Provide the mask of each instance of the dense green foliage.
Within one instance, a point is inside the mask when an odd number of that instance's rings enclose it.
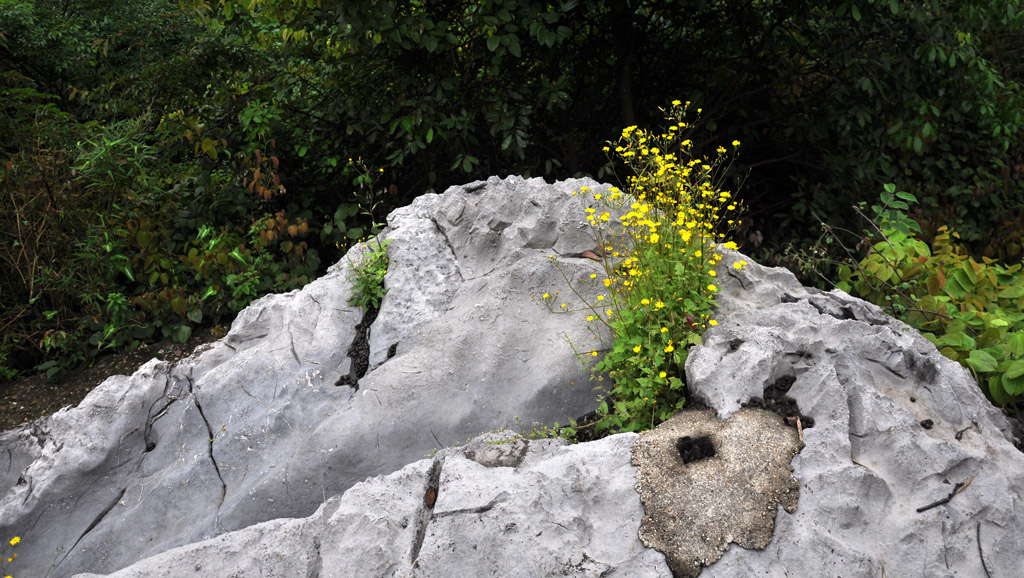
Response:
[[[895,185],[887,185],[879,205],[873,205],[874,218],[863,236],[869,241],[867,253],[855,267],[841,266],[839,287],[888,308],[890,313],[919,330],[949,358],[962,363],[972,371],[982,388],[996,405],[1012,409],[1019,415],[1021,408],[1018,401],[1024,392],[1024,276],[1020,262],[1007,266],[985,256],[980,263],[967,255],[956,232],[942,226],[930,245],[916,238],[921,228],[905,214],[917,200],[913,194],[895,190]]]
[[[285,0],[0,0],[0,297],[3,301],[0,373],[9,374],[42,364],[55,374],[105,348],[163,336],[184,339],[196,326],[223,323],[258,294],[300,287],[396,207],[422,193],[494,174],[514,173],[559,178],[583,173],[605,178],[612,167],[594,144],[612,140],[621,126],[658,122],[658,106],[678,96],[704,112],[687,130],[696,155],[710,154],[718,143],[741,140],[745,151],[731,178],[743,179],[749,215],[740,233],[749,251],[770,259],[813,234],[818,217],[841,225],[850,205],[888,181],[921,193],[926,238],[946,223],[956,227],[972,255],[1017,259],[1022,254],[1024,14],[1020,0],[824,0],[615,0],[436,2]]]
[[[389,262],[387,254],[387,247],[389,240],[374,239],[366,243],[367,251],[360,262],[352,265],[350,271],[350,281],[352,285],[352,294],[349,300],[350,305],[358,306],[364,313],[379,310],[383,298],[387,292],[384,282]]]

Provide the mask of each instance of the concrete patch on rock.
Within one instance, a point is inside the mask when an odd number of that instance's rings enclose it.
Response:
[[[761,549],[768,545],[772,535],[778,505],[791,513],[796,509],[800,486],[792,474],[791,461],[801,447],[796,429],[786,426],[778,414],[763,409],[743,408],[726,420],[720,420],[712,409],[684,411],[656,428],[641,435],[632,448],[632,461],[638,468],[638,488],[646,513],[640,528],[640,537],[644,545],[664,553],[675,577],[697,577],[703,568],[716,562],[733,542],[746,549]]]

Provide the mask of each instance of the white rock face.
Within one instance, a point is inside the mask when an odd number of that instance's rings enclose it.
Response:
[[[687,376],[694,398],[709,404],[724,418],[774,383],[788,384],[787,396],[796,403],[800,415],[813,420],[813,427],[803,429],[805,446],[792,463],[800,488],[799,506],[793,514],[779,512],[771,542],[760,552],[733,547],[701,576],[842,576],[846,578],[889,576],[993,577],[1022,575],[1024,563],[1024,456],[1013,446],[1008,420],[987,402],[966,369],[938,353],[921,335],[873,306],[838,291],[826,293],[802,287],[788,272],[753,266],[738,272],[729,265],[741,256],[732,253],[722,264],[722,273],[729,276],[721,302],[720,325],[705,334],[705,346],[692,352],[687,362]],[[960,489],[947,503],[924,509]]]
[[[598,405],[595,384],[568,347],[566,336],[588,348],[592,336],[582,317],[552,314],[534,298],[565,283],[548,256],[562,253],[567,274],[581,276],[601,271],[596,262],[570,256],[594,248],[588,230],[579,223],[584,208],[572,192],[583,186],[601,187],[590,179],[547,184],[541,180],[510,177],[450,189],[445,195],[426,195],[390,216],[388,252],[393,256],[385,283],[390,289],[370,336],[372,369],[353,387],[335,385],[354,368],[348,353],[363,313],[350,305],[349,262],[358,262],[365,247],[357,247],[325,275],[297,292],[263,297],[239,314],[226,338],[174,366],[152,361],[130,377],[111,377],[79,405],[0,435],[0,536],[19,535],[19,575],[58,578],[81,572],[110,573],[154,554],[274,519],[309,516],[328,499],[370,476],[391,473],[437,449],[516,422],[564,423],[592,411]]]
[[[344,263],[298,293],[265,297],[244,312],[225,339],[175,367],[153,362],[131,377],[111,378],[77,407],[0,435],[0,536],[20,535],[19,574],[52,576],[670,576],[669,557],[684,576],[1019,577],[1024,566],[1024,456],[1014,447],[1009,422],[989,404],[963,368],[878,308],[840,293],[803,288],[788,271],[751,265],[737,272],[733,253],[721,264],[718,322],[687,360],[690,396],[708,407],[701,416],[682,416],[671,427],[570,446],[551,441],[524,441],[505,431],[420,459],[433,449],[513,424],[517,414],[527,421],[564,421],[594,408],[596,393],[561,336],[566,331],[575,344],[590,338],[583,315],[553,315],[529,296],[563,288],[561,276],[547,256],[559,254],[571,278],[600,273],[598,264],[580,256],[593,247],[571,192],[591,180],[544,185],[540,180],[495,179],[425,196],[390,216],[391,289],[370,335],[372,368],[356,388],[334,386],[352,362],[346,356],[360,314],[349,306]],[[667,555],[643,545],[638,535],[644,518],[680,517],[658,527]],[[676,461],[674,436],[707,437],[696,446],[699,461]],[[755,472],[771,459],[771,471],[746,477],[758,491],[715,491],[723,483],[743,484],[743,472]],[[711,490],[657,485],[675,470]],[[672,498],[706,503],[706,512],[687,514]],[[672,525],[718,524],[701,532],[672,532]],[[638,485],[672,507],[641,501]],[[745,520],[743,529],[708,520]],[[741,410],[744,405],[762,405],[777,412]],[[712,548],[693,546],[710,535]]]

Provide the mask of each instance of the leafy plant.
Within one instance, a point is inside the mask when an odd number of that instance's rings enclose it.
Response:
[[[605,206],[604,212],[588,206],[586,219],[603,251],[606,294],[598,295],[596,303],[587,302],[575,288],[573,292],[582,299],[588,322],[600,322],[610,329],[614,342],[593,370],[607,373],[614,383],[608,399],[602,402],[595,430],[636,431],[648,429],[669,418],[685,405],[684,366],[689,346],[700,343],[703,330],[718,323],[712,317],[717,289],[715,266],[722,260],[721,249],[737,247],[726,239],[727,233],[740,222],[734,216],[741,208],[731,193],[722,189],[719,176],[730,157],[723,146],[712,161],[692,154],[692,143],[683,136],[688,126],[684,119],[689,103],[674,101],[666,113],[669,126],[661,135],[631,126],[624,129],[618,141],[604,150],[615,155],[632,172],[625,193],[613,188],[608,196],[583,188],[578,193]],[[617,229],[609,230],[608,224],[614,222],[611,211],[622,212]],[[545,293],[544,298],[554,310],[554,298]],[[569,311],[578,309],[562,303],[558,309]]]
[[[358,306],[365,312],[379,309],[382,300],[387,291],[384,285],[384,280],[389,262],[386,250],[390,240],[375,239],[365,244],[369,250],[363,257],[361,263],[352,265],[350,281],[352,282],[353,291],[348,304]]]
[[[980,263],[968,255],[955,231],[941,226],[930,244],[917,239],[921,228],[906,215],[910,205],[918,202],[915,196],[887,183],[881,197],[881,205],[872,205],[873,216],[862,236],[868,253],[857,264],[840,266],[838,287],[889,309],[892,314],[918,330],[938,347],[941,354],[969,368],[994,404],[1019,412],[1019,400],[1024,391],[1024,277],[1021,263],[1007,265],[984,256]]]
[[[570,420],[568,424],[563,425],[558,422],[554,422],[551,426],[535,423],[528,425],[518,416],[514,416],[517,428],[519,429],[518,437],[528,440],[561,438],[571,443],[577,443],[578,427],[575,420]]]

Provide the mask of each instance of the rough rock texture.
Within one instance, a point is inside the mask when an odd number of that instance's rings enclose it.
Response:
[[[729,265],[741,256],[732,254],[723,263],[720,325],[705,334],[704,346],[693,351],[686,362],[687,379],[695,398],[716,409],[720,418],[727,418],[772,385],[781,384],[802,415],[813,419],[813,428],[803,429],[805,447],[791,462],[800,485],[799,506],[793,515],[779,511],[772,539],[764,550],[754,551],[733,547],[702,575],[720,577],[764,575],[868,577],[891,576],[980,577],[1021,576],[1024,562],[1024,456],[1013,446],[1008,421],[986,401],[966,369],[940,355],[924,337],[870,305],[837,291],[829,293],[803,288],[788,271],[751,266],[738,272]],[[969,483],[947,503],[919,511]]]
[[[789,464],[801,446],[796,428],[787,427],[778,414],[762,409],[744,408],[727,420],[719,420],[712,410],[683,411],[653,430],[643,433],[633,448],[633,463],[639,467],[639,489],[646,514],[640,529],[640,536],[645,545],[664,553],[675,576],[692,578],[719,559],[731,542],[748,549],[762,549],[770,542],[778,505],[791,513],[797,508],[799,487]]]
[[[204,351],[173,366],[152,361],[130,377],[112,377],[91,393],[80,405],[0,435],[0,536],[21,535],[18,573],[59,578],[83,571],[108,573],[165,550],[277,518],[309,516],[328,499],[369,476],[393,472],[430,451],[515,422],[564,422],[593,410],[597,400],[588,373],[571,354],[565,337],[585,346],[594,337],[579,316],[552,315],[534,296],[564,284],[561,274],[549,263],[548,255],[561,254],[567,274],[581,276],[600,271],[599,264],[578,256],[595,245],[579,217],[584,211],[573,190],[598,184],[585,179],[548,185],[541,180],[510,177],[450,189],[443,195],[425,195],[389,217],[389,290],[370,334],[372,370],[353,387],[335,385],[354,370],[347,354],[362,314],[349,305],[348,263],[360,259],[362,246],[303,290],[260,298],[238,316],[227,336]]]
[[[553,440],[526,441],[507,431],[485,435],[464,448],[446,450],[385,477],[372,478],[349,489],[343,496],[331,498],[313,515],[305,519],[275,520],[161,554],[113,574],[109,578],[169,578],[186,575],[201,578],[239,578],[264,575],[278,578],[341,577],[403,577],[502,576],[528,578],[545,576],[670,577],[663,555],[642,545],[637,536],[642,509],[634,488],[636,471],[628,464],[635,434],[622,434],[591,443],[569,446]]]
[[[671,521],[680,533],[660,531],[671,562],[701,559],[700,576],[1018,577],[1024,564],[1024,456],[1013,447],[1008,422],[985,400],[965,369],[943,357],[922,337],[863,301],[801,287],[788,271],[751,265],[737,272],[730,253],[720,268],[719,323],[689,355],[686,370],[692,395],[712,411],[681,416],[630,449],[639,437],[626,434],[572,447],[493,435],[399,469],[433,449],[515,421],[563,421],[594,407],[592,386],[563,341],[563,330],[578,346],[590,338],[582,316],[553,315],[529,297],[565,286],[547,255],[559,253],[571,279],[601,272],[582,252],[593,249],[571,190],[590,181],[553,185],[512,178],[479,183],[422,198],[391,216],[389,292],[371,335],[372,370],[353,388],[332,385],[352,370],[346,353],[360,315],[348,306],[343,264],[300,292],[264,298],[241,315],[226,339],[176,367],[152,362],[130,378],[112,378],[79,406],[0,436],[0,536],[21,535],[18,576],[44,575],[53,559],[57,578],[82,571],[129,576],[668,576],[668,559],[639,540],[641,519]],[[789,463],[800,490],[798,506],[785,466],[801,433],[805,447]],[[639,475],[631,460],[663,469]],[[741,483],[727,476],[760,468]],[[695,494],[698,483],[725,489]],[[692,548],[702,532],[710,548]]]

